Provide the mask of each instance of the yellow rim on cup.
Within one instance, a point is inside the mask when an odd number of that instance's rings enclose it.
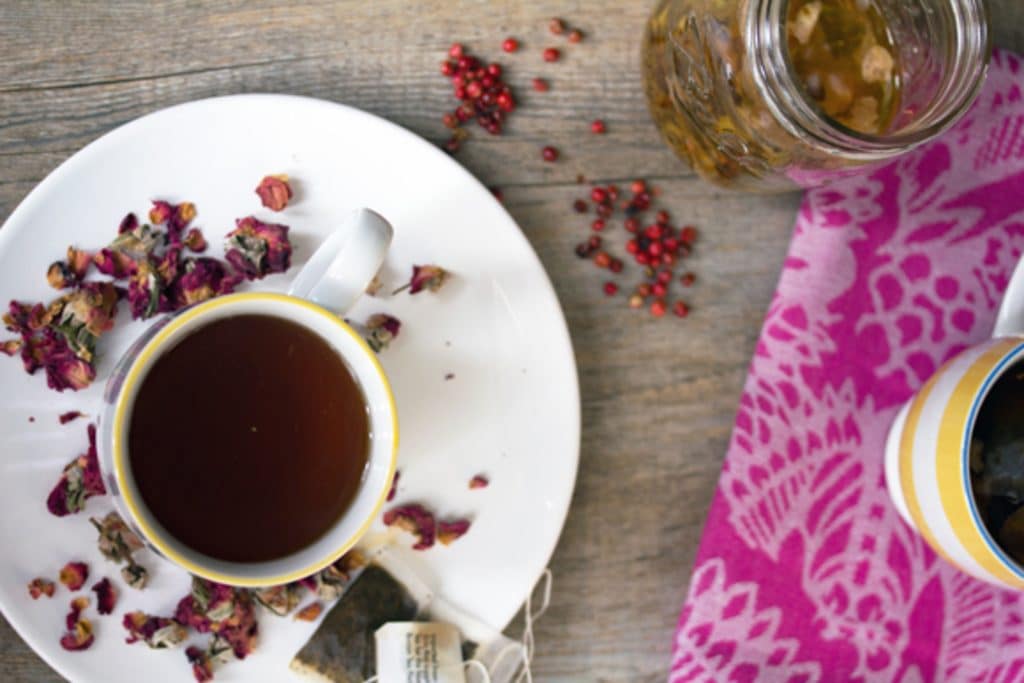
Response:
[[[202,303],[178,315],[146,343],[130,367],[120,390],[115,408],[112,427],[112,446],[115,475],[119,490],[134,522],[140,526],[146,537],[161,553],[193,574],[222,583],[243,587],[259,587],[288,583],[308,576],[332,564],[352,548],[365,533],[384,505],[388,492],[386,486],[379,496],[366,520],[353,535],[327,558],[290,573],[256,579],[225,574],[202,568],[167,545],[140,512],[140,503],[134,499],[132,489],[127,484],[125,473],[128,466],[126,446],[122,439],[128,408],[126,397],[131,396],[143,370],[171,335],[195,318],[212,310],[237,301],[268,300],[283,302],[300,307],[323,318],[348,335],[365,351],[385,390],[391,415],[392,445],[387,481],[392,481],[396,469],[398,442],[397,410],[392,390],[377,356],[363,338],[337,316],[317,305],[299,298],[281,294],[261,292],[249,292],[229,295]]]

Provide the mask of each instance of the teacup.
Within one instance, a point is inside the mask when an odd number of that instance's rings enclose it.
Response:
[[[122,516],[153,550],[194,575],[234,586],[257,587],[282,584],[313,574],[337,560],[363,536],[384,503],[394,475],[398,438],[397,414],[390,385],[375,354],[360,335],[340,317],[363,294],[381,266],[392,237],[392,228],[385,219],[370,210],[362,209],[331,235],[296,276],[288,294],[257,292],[237,293],[208,300],[152,324],[120,359],[106,387],[97,448],[106,483]],[[218,320],[251,314],[285,319],[315,334],[340,356],[365,398],[368,429],[368,449],[362,477],[347,508],[326,532],[308,545],[285,556],[259,562],[226,561],[201,553],[173,536],[144,502],[132,469],[129,453],[129,429],[134,403],[154,363],[191,334]],[[189,439],[186,427],[180,435],[168,434],[168,438]],[[183,504],[187,504],[187,492],[183,492]]]
[[[972,489],[970,465],[972,440],[979,410],[997,380],[1024,357],[1024,337],[997,337],[966,350],[945,364],[899,412],[888,436],[885,458],[885,471],[888,489],[897,509],[908,524],[917,530],[940,556],[970,575],[1000,586],[1015,589],[1024,588],[1024,566],[1016,562],[999,544],[985,525]]]

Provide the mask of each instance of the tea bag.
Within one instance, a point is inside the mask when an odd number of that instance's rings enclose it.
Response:
[[[418,610],[417,604],[408,591],[387,572],[378,566],[370,565],[353,582],[323,620],[314,634],[295,656],[290,665],[293,670],[314,680],[329,683],[360,683],[373,674],[374,652],[374,632],[389,621],[405,621],[415,617]]]
[[[529,662],[532,656],[532,622],[545,610],[550,597],[550,572],[545,572],[542,602],[539,610],[533,611],[527,599],[526,627],[523,642],[515,641],[434,593],[411,566],[394,549],[384,548],[369,553],[372,562],[350,586],[324,619],[311,639],[294,657],[290,667],[313,680],[332,683],[361,683],[365,680],[434,683],[509,683],[522,680],[531,681]]]

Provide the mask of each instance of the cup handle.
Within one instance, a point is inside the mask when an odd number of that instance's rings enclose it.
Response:
[[[393,229],[390,223],[379,214],[367,208],[357,209],[347,221],[336,229],[316,251],[295,278],[288,292],[292,296],[306,299],[338,314],[342,314],[349,310],[366,290],[380,269],[393,237]]]

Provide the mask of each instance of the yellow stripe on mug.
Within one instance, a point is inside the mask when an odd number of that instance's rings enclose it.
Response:
[[[886,449],[886,477],[890,493],[899,511],[941,557],[966,572],[995,584],[1011,588],[1024,588],[1024,570],[999,547],[983,523],[972,493],[969,465],[971,436],[978,410],[991,387],[1007,369],[1024,356],[1024,338],[1002,338],[990,340],[966,350],[940,368],[896,418]]]

